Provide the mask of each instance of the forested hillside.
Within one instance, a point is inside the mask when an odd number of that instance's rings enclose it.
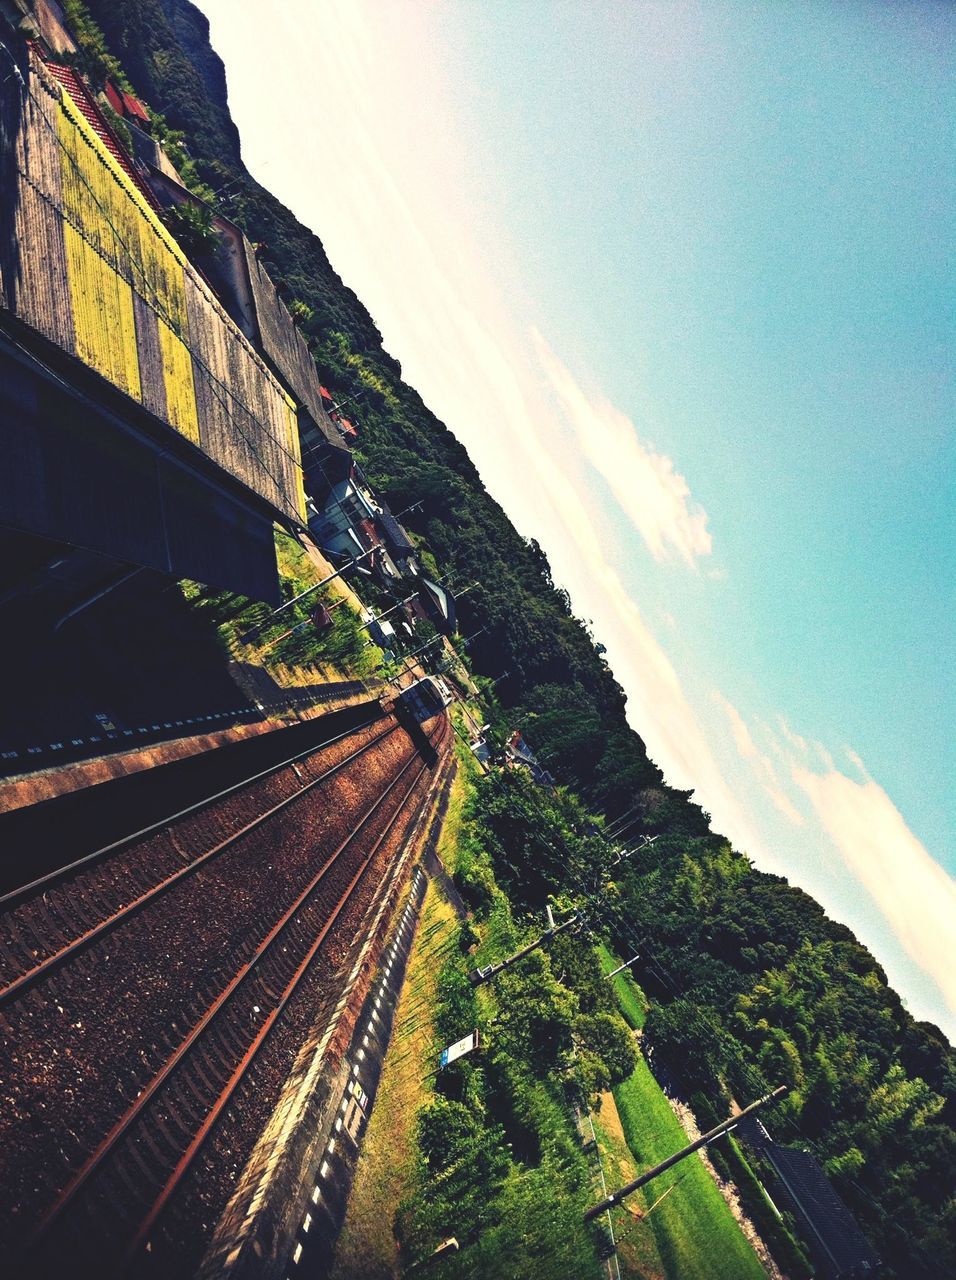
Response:
[[[364,307],[334,272],[317,237],[246,173],[228,110],[223,66],[208,45],[208,25],[187,0],[89,0],[88,9],[105,35],[105,46],[77,0],[68,0],[67,10],[84,39],[90,73],[102,76],[107,55],[117,58],[138,93],[187,139],[200,179],[231,194],[222,209],[267,249],[265,260],[297,312],[326,385],[342,397],[359,394],[360,454],[371,481],[396,507],[422,502],[408,523],[457,582],[475,584],[461,600],[462,630],[486,629],[470,649],[477,672],[494,679],[508,672],[496,689],[508,723],[522,725],[550,768],[596,812],[610,819],[636,806],[643,819],[634,829],[660,838],[627,866],[609,924],[621,949],[641,947],[640,978],[657,1002],[646,1031],[660,1059],[679,1075],[701,1112],[725,1112],[729,1093],[748,1102],[770,1082],[792,1087],[781,1114],[769,1121],[779,1140],[807,1145],[816,1151],[895,1276],[956,1275],[953,1173],[956,1166],[956,1056],[940,1030],[910,1018],[873,956],[802,891],[756,869],[709,828],[709,818],[683,793],[669,788],[625,718],[625,698],[590,635],[551,576],[542,549],[523,540],[485,489],[465,450],[406,383]],[[481,820],[491,851],[521,848],[525,857],[496,867],[518,905],[538,908],[547,892],[575,889],[575,868],[586,851],[573,842],[557,858],[530,792],[512,804],[505,778],[498,807],[489,801]]]

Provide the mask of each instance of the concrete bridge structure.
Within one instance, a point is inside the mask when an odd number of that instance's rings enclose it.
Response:
[[[186,576],[263,600],[277,598],[273,525],[302,526],[305,521],[297,400],[229,314],[203,274],[188,260],[159,217],[158,204],[100,127],[78,81],[73,96],[33,45],[9,46],[0,78],[0,471],[0,526],[18,540],[26,534],[181,578]]]

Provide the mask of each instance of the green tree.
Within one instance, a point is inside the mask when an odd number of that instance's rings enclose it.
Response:
[[[426,1180],[427,1194],[421,1198],[417,1228],[423,1235],[435,1238],[452,1234],[467,1238],[477,1233],[492,1220],[496,1195],[509,1169],[510,1161],[501,1130],[485,1126],[467,1105],[438,1095],[421,1113],[418,1123],[418,1145],[423,1165],[421,1176]]]
[[[593,1014],[582,1014],[575,1020],[574,1029],[576,1037],[605,1064],[611,1085],[616,1084],[628,1078],[637,1065],[637,1054],[632,1033],[622,1018],[616,1014],[604,1012]]]
[[[571,1047],[575,1016],[579,1010],[576,996],[554,978],[548,957],[541,952],[535,952],[496,978],[497,1021],[492,1030],[494,1041],[510,1058],[526,1063],[533,1073],[540,1076],[551,1070]]]
[[[655,1006],[649,1011],[644,1030],[644,1036],[652,1051],[654,1059],[686,1084],[689,1090],[699,1089],[709,1097],[719,1096],[723,1093],[722,1080],[733,1052],[733,1043],[713,1011],[678,998],[666,1006]]]

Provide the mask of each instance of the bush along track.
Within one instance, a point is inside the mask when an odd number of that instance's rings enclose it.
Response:
[[[582,1215],[593,1197],[590,1166],[576,1128],[573,1107],[580,1097],[628,1074],[635,1063],[630,1034],[602,983],[588,940],[563,934],[551,955],[539,951],[478,991],[468,982],[468,970],[506,956],[540,928],[517,921],[476,835],[476,805],[491,779],[478,777],[465,751],[441,847],[443,859],[470,911],[467,920],[452,908],[436,881],[430,888],[376,1108],[371,1121],[334,1272],[335,1280],[390,1276],[429,1256],[444,1240],[454,1236],[461,1249],[430,1268],[435,1275],[541,1280],[600,1275],[600,1233],[583,1226]],[[439,1051],[475,1029],[479,1034],[479,1050],[438,1071]]]

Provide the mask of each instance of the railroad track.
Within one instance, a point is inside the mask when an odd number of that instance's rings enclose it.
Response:
[[[97,941],[187,877],[220,856],[275,815],[337,776],[400,727],[393,723],[314,778],[300,784],[290,795],[267,807],[198,855],[181,855],[173,844],[146,865],[124,867],[117,882],[104,881],[97,869],[148,839],[170,831],[185,819],[250,786],[325,751],[375,723],[372,719],[320,745],[308,748],[236,784],[0,898],[0,912],[11,912],[0,931],[0,1008]]]
[[[98,1280],[140,1273],[157,1227],[243,1081],[247,1080],[269,1038],[316,963],[331,936],[359,925],[349,918],[349,907],[368,889],[367,880],[403,819],[414,820],[426,797],[414,795],[430,764],[418,754],[412,756],[328,855],[251,954],[233,970],[231,978],[194,1011],[189,1028],[137,1091],[114,1124],[56,1195],[25,1243],[15,1274],[25,1277],[96,1276]],[[433,747],[443,747],[450,729],[445,719]]]

